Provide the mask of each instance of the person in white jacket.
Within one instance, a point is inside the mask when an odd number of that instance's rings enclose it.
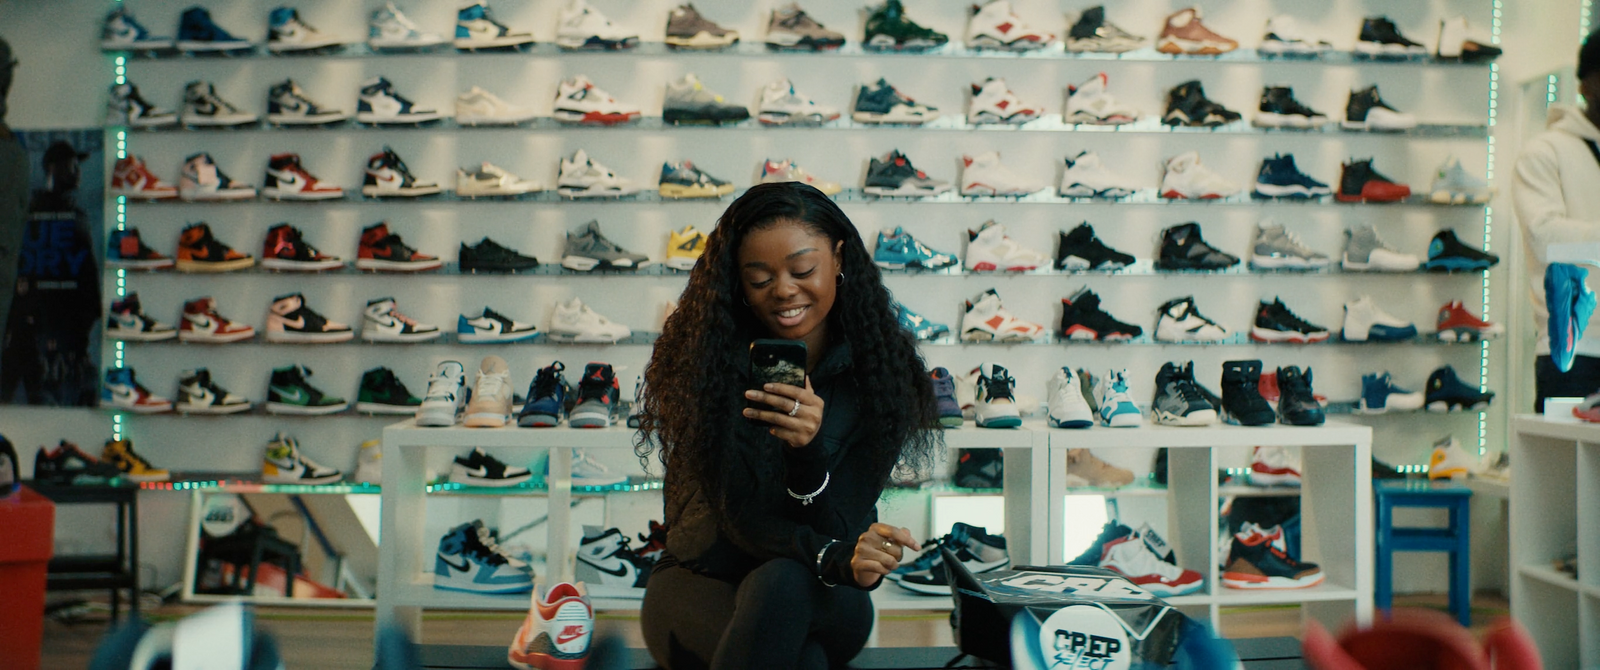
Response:
[[[1546,397],[1584,397],[1600,389],[1600,313],[1590,320],[1583,338],[1575,343],[1576,359],[1568,372],[1560,372],[1551,358],[1544,281],[1547,248],[1550,244],[1600,242],[1600,30],[1590,35],[1580,49],[1578,66],[1579,92],[1588,103],[1584,109],[1566,105],[1553,105],[1548,113],[1547,130],[1526,144],[1516,162],[1513,189],[1515,215],[1523,230],[1528,257],[1529,281],[1533,294],[1537,343],[1535,366],[1536,394],[1535,411],[1542,412]]]

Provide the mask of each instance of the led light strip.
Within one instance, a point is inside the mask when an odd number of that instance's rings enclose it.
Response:
[[[1500,84],[1500,71],[1498,63],[1490,63],[1488,121],[1489,131],[1486,143],[1486,179],[1492,184],[1494,179],[1496,151],[1494,129],[1497,124],[1498,95]],[[1480,382],[1480,392],[1488,391],[1490,355],[1490,341],[1483,338],[1480,342],[1479,378]],[[1497,45],[1501,42],[1503,10],[1503,0],[1492,0],[1491,43]],[[1481,313],[1484,320],[1490,320],[1491,298],[1491,278],[1489,269],[1482,271],[1481,288]],[[1487,205],[1484,210],[1482,250],[1488,254],[1492,243],[1493,205]],[[1478,452],[1480,456],[1487,451],[1487,435],[1488,413],[1486,409],[1478,412]]]
[[[122,231],[126,229],[127,215],[127,197],[119,195],[115,200],[115,230]],[[114,58],[113,83],[119,85],[126,83],[127,56],[119,55]],[[127,128],[117,128],[115,132],[116,157],[119,161],[127,157]],[[114,343],[114,358],[113,367],[119,369],[126,368],[125,343],[119,340]],[[123,416],[119,411],[112,414],[112,440],[124,440],[123,427]],[[116,298],[120,300],[126,298],[126,270],[118,268],[116,272]],[[121,4],[122,0],[115,0],[116,4]]]

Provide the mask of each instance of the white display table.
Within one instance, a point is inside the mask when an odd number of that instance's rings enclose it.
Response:
[[[1600,667],[1600,425],[1550,420],[1538,415],[1517,415],[1513,421],[1510,509],[1512,617],[1528,628],[1537,643],[1546,668]],[[1579,579],[1555,569],[1551,562],[1569,550],[1576,541]]]

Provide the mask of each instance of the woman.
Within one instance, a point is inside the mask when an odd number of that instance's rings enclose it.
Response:
[[[898,324],[877,269],[854,226],[837,206],[817,189],[798,183],[756,185],[729,207],[712,233],[650,362],[638,452],[643,459],[658,447],[665,467],[666,553],[652,575],[643,605],[641,628],[655,661],[667,668],[823,668],[844,665],[860,651],[870,633],[873,609],[867,593],[898,565],[905,548],[921,549],[907,530],[876,522],[875,504],[897,463],[921,468],[940,439],[932,387],[913,341]],[[757,338],[797,339],[807,344],[807,386],[775,385],[750,390],[749,345]]]

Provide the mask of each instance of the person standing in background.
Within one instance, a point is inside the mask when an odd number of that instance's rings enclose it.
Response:
[[[26,213],[30,179],[27,155],[5,121],[7,108],[6,101],[17,62],[8,43],[0,36],[0,344],[4,339],[3,329],[8,322],[11,306],[16,293],[16,281],[18,269],[18,255],[22,245],[27,223]]]

